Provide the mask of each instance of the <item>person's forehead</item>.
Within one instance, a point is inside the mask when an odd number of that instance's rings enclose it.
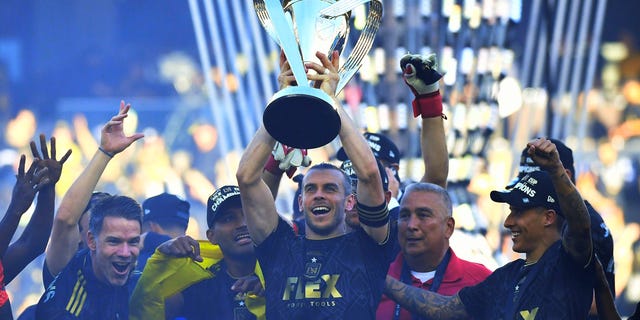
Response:
[[[228,206],[230,207],[225,208],[225,209],[215,216],[214,222],[224,217],[231,216],[242,216],[243,214],[242,208],[240,204],[232,204]]]
[[[120,217],[106,216],[103,221],[103,225],[99,236],[103,237],[134,238],[132,237],[140,236],[141,231],[141,227],[139,222],[135,220],[131,220]]]
[[[308,171],[306,175],[304,176],[303,185],[306,185],[312,183],[316,184],[319,183],[333,183],[341,185],[344,179],[344,174],[338,169],[315,169]]]
[[[520,216],[524,216],[524,215],[532,213],[536,213],[543,210],[547,209],[541,206],[533,206],[527,207],[510,205],[509,204],[509,208],[512,213],[516,213]]]
[[[423,208],[444,208],[444,202],[440,196],[436,192],[422,191],[413,191],[409,193],[404,195],[400,202],[401,211],[402,209]]]

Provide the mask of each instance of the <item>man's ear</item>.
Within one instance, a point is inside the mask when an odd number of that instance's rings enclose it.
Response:
[[[445,223],[446,223],[445,235],[448,240],[452,235],[455,229],[455,220],[452,216],[445,218],[447,219]]]
[[[96,251],[97,244],[96,243],[96,238],[94,234],[89,230],[88,232],[87,230],[87,244],[88,248],[92,251]]]
[[[545,227],[554,224],[558,219],[558,214],[555,210],[551,209],[546,209],[544,215],[544,223]]]
[[[215,237],[215,233],[213,229],[211,228],[209,229],[207,229],[206,234],[207,238],[211,244],[218,245],[217,239]]]
[[[347,196],[345,205],[345,209],[348,210],[353,210],[353,208],[355,208],[357,200],[356,201],[355,195],[351,194]]]

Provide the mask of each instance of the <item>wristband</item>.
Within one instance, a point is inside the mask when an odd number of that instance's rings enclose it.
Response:
[[[413,109],[413,113],[416,118],[420,115],[423,118],[428,118],[441,117],[445,119],[447,117],[443,114],[442,97],[439,90],[434,92],[426,94],[416,96],[412,103]]]
[[[107,151],[103,148],[100,145],[98,148],[99,150],[110,158],[113,158],[115,154],[113,153],[111,153]]]
[[[380,227],[385,225],[389,220],[389,213],[386,201],[385,203],[375,207],[369,207],[357,202],[357,207],[359,219],[360,223],[372,227]]]
[[[281,175],[284,171],[279,168],[279,162],[275,160],[275,159],[272,153],[264,167],[264,171],[265,170],[275,175]]]

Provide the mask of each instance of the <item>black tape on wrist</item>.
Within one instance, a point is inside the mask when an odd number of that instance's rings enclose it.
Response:
[[[385,225],[389,220],[389,213],[386,201],[385,203],[375,207],[369,207],[362,204],[358,201],[357,206],[358,214],[360,223],[370,227],[380,227]]]

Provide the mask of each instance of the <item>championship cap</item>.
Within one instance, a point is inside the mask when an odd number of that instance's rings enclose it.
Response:
[[[363,134],[375,157],[381,160],[384,160],[390,163],[400,163],[400,154],[399,150],[392,140],[382,134],[366,132]],[[348,158],[342,146],[338,151],[336,156],[338,160],[343,161],[347,160]]]
[[[188,225],[190,213],[189,214],[190,207],[190,203],[174,195],[165,192],[147,199],[142,203],[143,213],[143,222],[154,221],[154,222],[163,221],[170,221],[184,227]]]
[[[515,208],[522,209],[528,209],[536,207],[542,207],[555,210],[557,214],[564,216],[561,212],[556,192],[554,186],[548,173],[544,171],[534,171],[524,175],[511,189],[500,191],[491,191],[490,196],[493,201],[501,203],[506,203]]]
[[[219,188],[210,196],[207,202],[207,224],[209,228],[212,228],[214,224],[217,217],[221,215],[224,211],[229,209],[233,207],[241,207],[240,191],[238,186],[232,186],[228,185]]]
[[[528,153],[528,147],[525,147],[521,154],[519,167],[518,171],[518,175],[507,185],[507,188],[511,188],[521,178],[528,173],[541,170],[540,166],[535,163]],[[569,169],[572,173],[575,173],[574,165],[574,161],[571,149],[567,147],[564,143],[556,139],[550,138],[548,140],[555,144],[561,161],[565,169]],[[573,177],[570,178],[573,180]]]
[[[358,179],[351,160],[347,159],[342,162],[340,169],[344,171],[351,179],[352,191],[355,192],[357,185]],[[388,191],[389,180],[385,170],[380,161],[376,160],[381,177],[383,188],[384,191]]]

